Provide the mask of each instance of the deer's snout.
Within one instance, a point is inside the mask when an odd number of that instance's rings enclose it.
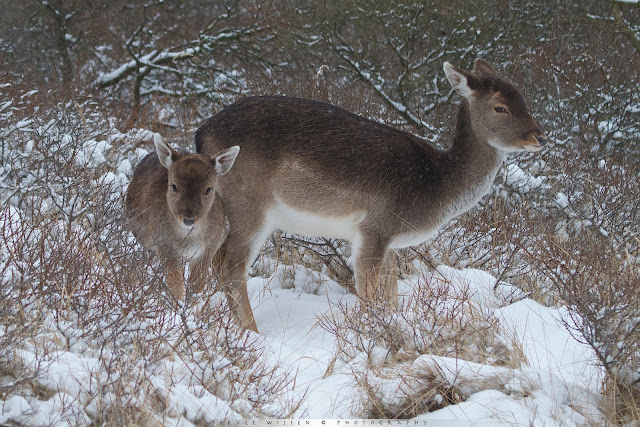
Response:
[[[546,145],[549,141],[547,136],[545,135],[535,135],[535,137],[538,142],[540,146],[542,146]]]
[[[185,208],[187,209],[181,209],[179,213],[176,215],[177,219],[181,220],[183,225],[190,227],[195,224],[198,217],[197,210],[190,207]]]

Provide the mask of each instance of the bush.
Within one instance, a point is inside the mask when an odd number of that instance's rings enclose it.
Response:
[[[629,415],[637,419],[637,404],[640,392],[640,257],[637,231],[640,187],[635,176],[635,166],[628,164],[610,165],[603,160],[590,169],[590,180],[576,179],[580,175],[569,169],[563,184],[560,203],[565,204],[564,218],[556,224],[555,231],[534,236],[532,247],[526,251],[529,263],[540,265],[541,272],[570,310],[571,322],[567,322],[577,339],[591,346],[609,376],[608,381],[611,397],[621,403],[616,411],[623,419]],[[585,167],[584,161],[577,164]]]

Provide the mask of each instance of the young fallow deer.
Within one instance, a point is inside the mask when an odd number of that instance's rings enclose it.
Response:
[[[216,195],[218,177],[227,173],[233,165],[240,147],[232,146],[210,157],[200,154],[179,153],[156,134],[154,141],[156,152],[148,154],[136,168],[128,188],[125,202],[126,212],[132,232],[141,245],[156,252],[165,269],[167,283],[170,290],[178,300],[185,296],[184,275],[184,264],[188,261],[190,269],[189,281],[197,292],[201,291],[207,278],[214,254],[220,247],[226,233],[223,209],[220,200]]]
[[[489,189],[508,151],[540,151],[547,141],[542,129],[528,111],[523,97],[512,84],[500,78],[487,62],[477,59],[472,73],[444,62],[444,72],[453,89],[465,98],[458,114],[456,130],[452,146],[448,151],[438,150],[420,138],[353,114],[334,106],[309,100],[281,97],[252,97],[244,99],[219,112],[198,129],[195,138],[197,152],[207,156],[237,144],[243,147],[238,166],[219,180],[219,193],[231,229],[225,243],[226,255],[221,268],[221,279],[234,314],[242,326],[257,331],[246,288],[248,269],[268,235],[276,229],[312,236],[336,237],[351,240],[357,293],[365,301],[375,298],[393,299],[397,292],[397,279],[388,286],[381,285],[388,250],[420,244],[432,236],[445,222],[473,207]]]

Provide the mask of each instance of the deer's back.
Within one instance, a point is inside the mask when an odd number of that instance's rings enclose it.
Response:
[[[278,193],[280,198],[300,201],[302,193],[313,191],[313,200],[307,200],[310,211],[319,212],[323,200],[331,199],[366,207],[370,212],[376,205],[388,212],[389,204],[396,200],[404,200],[413,193],[421,193],[426,187],[436,193],[444,172],[438,165],[437,159],[443,155],[419,138],[328,104],[309,100],[283,97],[250,97],[233,104],[210,118],[197,132],[195,140],[198,152],[209,155],[233,145],[242,146],[242,152],[237,161],[237,166],[220,180],[221,191],[233,186],[235,191],[242,187],[243,194],[255,187],[265,193]]]

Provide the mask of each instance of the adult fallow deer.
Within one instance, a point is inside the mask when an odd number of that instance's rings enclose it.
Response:
[[[487,62],[477,59],[472,73],[445,62],[443,68],[449,83],[465,99],[459,110],[453,144],[448,151],[438,150],[416,136],[361,117],[334,106],[309,100],[284,97],[248,97],[230,106],[211,117],[195,134],[197,152],[208,156],[234,145],[243,146],[237,167],[219,179],[219,192],[230,227],[220,277],[234,314],[242,326],[257,331],[246,288],[248,269],[268,236],[276,229],[307,235],[341,238],[351,240],[357,293],[365,302],[375,298],[393,298],[397,292],[397,280],[390,281],[388,286],[382,285],[386,254],[391,249],[418,245],[434,235],[440,226],[475,205],[489,189],[508,151],[540,151],[547,141],[542,129],[529,113],[522,95],[512,84],[501,78]]]

